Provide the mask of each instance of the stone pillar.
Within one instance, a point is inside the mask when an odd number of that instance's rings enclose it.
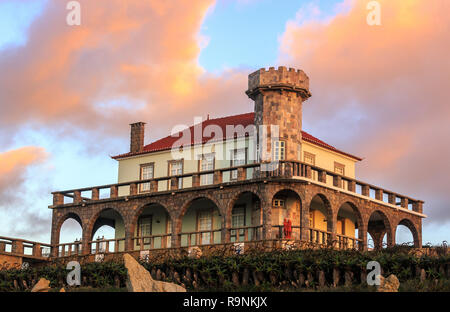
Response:
[[[413,211],[420,213],[423,213],[423,202],[419,201],[415,201],[417,202],[413,202]]]
[[[178,190],[179,182],[177,181],[179,181],[177,177],[174,177],[170,178],[170,190]]]
[[[24,250],[23,241],[19,240],[13,240],[12,243],[12,250],[11,248],[12,253],[19,254],[23,254],[24,252]]]
[[[375,192],[375,198],[378,200],[383,201],[383,190],[379,189],[376,189]]]
[[[361,188],[362,195],[365,196],[369,197],[370,195],[370,187],[367,185],[362,185]]]
[[[58,256],[58,248],[56,245],[60,244],[59,243],[59,234],[60,228],[58,228],[58,225],[59,219],[57,215],[57,209],[53,209],[52,214],[52,220],[51,239],[51,249],[50,254],[53,258]]]
[[[114,185],[110,187],[110,197],[113,198],[117,198],[118,194],[118,187],[115,185]]]
[[[261,206],[263,213],[263,231],[262,236],[263,234],[263,240],[267,240],[272,239],[272,201],[268,202],[264,201]]]
[[[221,243],[229,243],[230,241],[230,231],[231,225],[228,217],[225,213],[222,217],[222,221],[221,236]],[[231,218],[230,219],[231,221]]]
[[[367,242],[367,229],[365,226],[361,225],[358,228],[358,239],[360,239],[363,241],[358,243],[360,244],[358,249],[361,251],[367,251],[368,247]]]
[[[237,169],[237,173],[238,181],[241,181],[246,180],[246,175],[247,171],[246,168],[242,168],[242,167]]]
[[[181,232],[182,226],[182,219],[181,217],[177,217],[172,220],[172,228],[171,245],[172,247],[177,248],[181,247],[181,236],[178,234]]]
[[[84,225],[83,228],[81,246],[81,254],[84,255],[89,255],[91,252],[91,248],[90,241],[92,240],[92,236],[90,236],[94,233],[90,233],[87,225]],[[95,220],[90,220],[91,222],[95,222]]]
[[[388,202],[391,204],[396,205],[396,196],[393,194],[389,193],[388,196]]]
[[[53,206],[63,205],[64,203],[64,195],[60,193],[54,193],[53,196]]]
[[[217,171],[214,171],[213,179],[213,183],[216,184],[221,184],[223,181],[223,172],[219,170],[215,170]]]
[[[91,199],[94,200],[99,200],[99,195],[100,193],[98,188],[93,188],[92,191],[92,195]]]
[[[200,175],[198,174],[193,174],[192,177],[192,187],[199,187],[200,185]]]
[[[311,166],[307,165],[305,167],[305,177],[309,179],[312,179],[312,170]]]
[[[36,242],[33,246],[33,248],[32,255],[37,257],[41,257],[42,255],[42,253],[41,244],[37,243]]]
[[[322,171],[322,170],[318,172],[318,181],[324,183],[326,183],[326,171]]]
[[[82,202],[81,193],[80,191],[74,191],[74,198],[73,200],[74,204],[77,204]]]
[[[157,192],[158,190],[158,181],[156,180],[151,180],[150,183],[150,191],[153,192]]]
[[[409,205],[408,198],[402,197],[401,200],[401,207],[407,209],[408,209],[408,203]]]
[[[342,188],[342,177],[340,176],[333,176],[333,186],[340,188]]]
[[[130,186],[130,195],[135,195],[139,192],[138,191],[137,183],[131,183]]]
[[[348,184],[348,191],[353,192],[357,191],[356,190],[356,182],[354,181],[349,181]]]

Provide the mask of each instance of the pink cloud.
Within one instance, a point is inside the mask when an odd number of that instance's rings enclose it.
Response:
[[[0,71],[9,74],[0,76],[0,104],[2,112],[0,116],[1,131],[11,133],[23,125],[34,124],[59,128],[67,125],[72,128],[90,131],[101,136],[127,135],[129,122],[140,121],[149,122],[154,137],[169,132],[168,120],[171,125],[178,122],[191,122],[191,115],[205,115],[210,111],[219,115],[248,110],[242,104],[252,108],[243,93],[247,74],[239,71],[231,71],[218,76],[207,74],[197,61],[201,44],[200,27],[208,8],[214,4],[213,0],[186,1],[96,0],[81,0],[81,26],[66,26],[66,3],[56,0],[49,0],[43,13],[30,27],[27,46],[7,49],[0,54]],[[107,105],[116,100],[127,100],[128,105]]]
[[[447,0],[428,1],[406,0],[381,0],[381,26],[369,26],[366,22],[367,10],[365,1],[350,1],[351,8],[325,22],[299,20],[288,22],[281,43],[280,63],[302,68],[309,76],[313,97],[305,104],[304,124],[315,129],[314,133],[351,152],[366,157],[358,169],[358,176],[364,179],[426,201],[425,211],[433,221],[450,219],[450,213],[440,203],[450,200],[448,193],[448,178],[450,174],[450,148],[448,137],[450,133],[450,109],[447,92],[450,86],[450,60],[447,55],[450,48],[449,16],[450,4]]]

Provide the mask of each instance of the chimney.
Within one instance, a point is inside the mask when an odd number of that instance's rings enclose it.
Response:
[[[142,151],[144,146],[144,137],[145,123],[143,122],[139,122],[131,124],[130,123],[131,129],[130,148],[130,152],[133,153],[137,153]]]

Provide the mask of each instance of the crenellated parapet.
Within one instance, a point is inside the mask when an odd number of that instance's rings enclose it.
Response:
[[[304,101],[311,96],[309,89],[309,78],[302,69],[297,70],[293,68],[288,69],[284,66],[279,66],[277,70],[271,66],[267,71],[264,67],[258,70],[249,75],[248,80],[248,89],[246,93],[250,98],[254,99],[254,97],[261,89],[280,89],[289,90],[300,93]]]

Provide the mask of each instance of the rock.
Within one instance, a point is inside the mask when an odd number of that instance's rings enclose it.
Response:
[[[126,283],[128,291],[133,292],[186,292],[186,289],[176,284],[165,282],[157,281],[153,280],[150,273],[142,266],[129,254],[124,254],[124,263],[127,270],[127,279]]]
[[[188,251],[188,257],[190,258],[199,259],[202,255],[202,251],[200,247],[194,246],[195,247],[190,247]]]
[[[339,269],[335,268],[333,268],[333,287],[335,287],[339,285],[340,276],[340,272]]]
[[[380,292],[398,292],[398,290],[400,283],[397,277],[393,274],[392,274],[387,278],[382,277],[384,276],[380,276],[380,284],[378,287],[377,291]]]
[[[232,281],[234,285],[234,286],[238,287],[240,286],[239,279],[239,273],[235,271],[233,272],[232,273]]]
[[[318,274],[319,285],[320,287],[324,287],[326,282],[325,276],[325,272],[321,270],[320,270]]]
[[[59,292],[66,292],[64,287],[62,287]]]
[[[345,271],[344,276],[344,282],[345,286],[351,286],[353,282],[354,273],[351,271]]]
[[[420,274],[420,281],[422,282],[426,280],[426,271],[423,269],[421,269]]]
[[[45,278],[41,278],[34,286],[31,291],[32,292],[48,292],[50,288],[50,281],[46,280]]]

